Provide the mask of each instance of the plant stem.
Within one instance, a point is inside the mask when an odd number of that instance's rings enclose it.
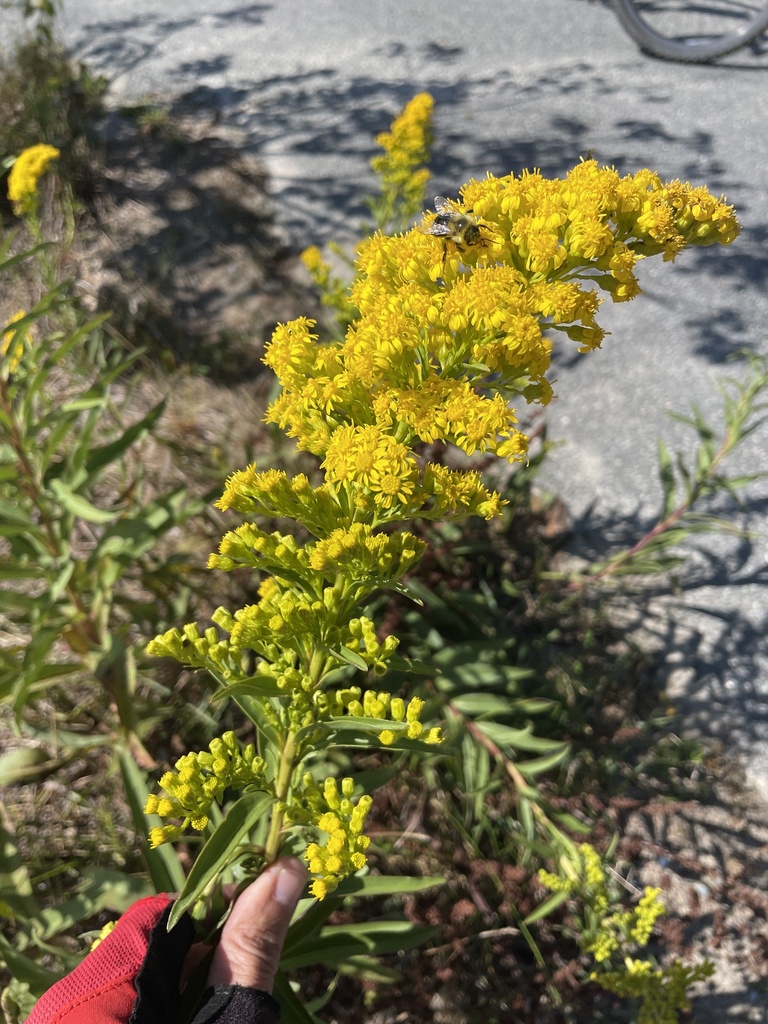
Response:
[[[726,434],[705,475],[698,479],[685,499],[662,520],[658,522],[641,538],[631,547],[622,552],[606,564],[594,575],[571,585],[571,589],[583,589],[586,585],[601,581],[613,575],[616,571],[629,562],[657,537],[676,525],[692,507],[702,494],[715,476],[718,466],[730,452],[734,446],[730,437]]]
[[[276,804],[273,809],[268,836],[265,846],[265,858],[267,865],[272,863],[278,858],[280,843],[280,835],[283,824],[285,812],[285,806],[289,793],[297,751],[295,736],[292,732],[288,732],[280,756],[280,762],[275,786]]]

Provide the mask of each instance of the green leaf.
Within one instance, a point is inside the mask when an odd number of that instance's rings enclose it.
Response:
[[[38,555],[43,558],[50,556],[46,546],[48,539],[42,529],[30,525],[6,522],[0,512],[0,536],[13,540],[14,553],[22,553],[33,558]]]
[[[0,273],[4,273],[14,267],[27,260],[31,260],[35,256],[51,247],[55,243],[49,242],[42,242],[29,249],[3,260],[0,264]],[[28,314],[26,317],[14,322],[14,326],[18,323],[24,323],[28,321],[31,326],[36,318]]]
[[[570,744],[566,742],[562,743],[548,755],[526,761],[517,761],[516,766],[523,775],[531,778],[544,773],[555,767],[566,758],[570,750]]]
[[[415,925],[408,921],[375,921],[324,927],[319,934],[311,937],[294,948],[290,955],[284,957],[281,964],[285,971],[320,963],[334,968],[339,966],[349,958],[362,955],[375,956],[397,953],[423,944],[440,932],[437,927]]]
[[[411,674],[430,676],[434,676],[437,670],[434,664],[395,655],[388,659],[387,665],[390,671],[396,671]]]
[[[557,702],[549,698],[523,698],[512,701],[512,709],[515,714],[536,714],[548,711],[557,706]]]
[[[372,875],[355,875],[343,880],[333,894],[343,896],[352,895],[358,897],[366,897],[408,895],[421,892],[427,889],[443,885],[445,881],[444,876],[394,876]]]
[[[33,519],[25,510],[14,503],[0,500],[0,520],[7,523],[14,524],[26,527],[34,528],[35,524]]]
[[[37,747],[22,747],[0,755],[0,788],[21,782],[30,783],[52,769],[56,762],[51,761],[45,751]]]
[[[102,390],[97,390],[92,388],[80,396],[59,406],[59,410],[62,414],[77,413],[92,410],[96,408],[102,410],[106,405],[107,397]]]
[[[59,980],[59,974],[42,967],[13,948],[9,942],[0,933],[0,957],[4,960],[14,979],[26,983],[35,996],[39,996]]]
[[[108,444],[92,449],[85,463],[85,468],[89,479],[99,472],[105,467],[120,458],[124,453],[153,428],[162,415],[166,405],[165,398],[148,411],[144,417],[129,427],[117,438]]]
[[[329,648],[327,651],[338,659],[351,665],[359,670],[367,673],[369,669],[367,662],[357,653],[344,646],[337,648]]]
[[[0,902],[10,909],[12,914],[28,919],[37,915],[38,907],[33,895],[33,888],[29,872],[20,855],[14,834],[1,806],[0,809]]]
[[[404,596],[420,607],[424,607],[424,600],[419,596],[418,589],[413,585],[415,581],[411,581],[408,583],[400,582],[392,583],[383,588],[391,590]]]
[[[485,693],[471,694],[460,695],[451,699],[451,706],[461,713],[472,717],[485,714],[502,715],[512,713],[512,701],[498,695]]]
[[[536,833],[536,828],[530,800],[526,798],[520,793],[518,793],[518,816],[525,835],[530,842],[534,841]]]
[[[486,640],[456,644],[447,644],[433,655],[435,664],[441,673],[435,677],[435,684],[443,692],[449,695],[468,692],[502,692],[513,694],[518,692],[520,681],[530,678],[534,675],[533,670],[507,664],[509,641],[502,639]]]
[[[153,849],[147,845],[148,827],[162,824],[159,817],[144,814],[144,808],[149,792],[144,775],[138,767],[130,751],[124,748],[119,748],[117,755],[134,824],[139,834],[145,838],[144,855],[148,871],[157,893],[178,891],[184,886],[185,877],[178,856],[171,846],[163,845]]]
[[[666,519],[674,509],[676,502],[676,484],[671,455],[664,441],[659,438],[658,443],[658,455],[659,477],[664,497],[661,518]]]
[[[88,564],[94,564],[104,557],[108,556],[117,559],[122,563],[133,562],[155,546],[159,538],[177,525],[198,514],[205,506],[205,502],[200,499],[191,498],[185,488],[179,488],[143,506],[132,515],[123,515],[105,529]]]
[[[38,435],[43,429],[47,429],[47,435],[39,454],[40,466],[46,482],[53,478],[63,476],[67,464],[59,459],[60,447],[65,438],[68,438],[76,423],[75,417],[63,417],[59,409],[55,410],[36,425]],[[57,460],[54,466],[50,465],[55,456]]]
[[[529,915],[524,920],[525,925],[529,925],[547,916],[564,903],[568,898],[568,893],[564,891],[559,891],[551,894]]]
[[[531,751],[550,751],[561,748],[562,742],[533,735],[532,727],[528,726],[524,729],[517,729],[496,722],[476,721],[476,726],[485,736],[500,747]]]
[[[381,876],[368,874],[351,876],[343,880],[336,889],[321,902],[312,898],[301,901],[289,931],[284,947],[285,955],[302,943],[319,929],[347,896],[361,897],[406,896],[445,884],[445,878],[441,876],[412,877],[408,876]]]
[[[81,495],[74,493],[68,485],[61,479],[55,479],[50,481],[49,487],[58,502],[71,514],[88,522],[99,524],[105,524],[113,521],[120,513],[116,510],[107,510],[99,509]]]
[[[401,972],[384,966],[377,960],[363,955],[349,957],[343,962],[338,965],[339,972],[353,976],[357,979],[389,984],[394,984],[402,979]]]
[[[339,907],[343,899],[336,890],[321,901],[311,897],[300,901],[289,929],[283,948],[281,959],[289,955],[292,950],[304,943],[307,938],[317,933],[327,920]]]
[[[323,1024],[320,1020],[305,1007],[294,992],[285,974],[280,969],[276,976],[274,986],[274,995],[280,1004],[283,1014],[283,1020],[288,1024]]]
[[[39,602],[25,594],[18,593],[14,591],[0,590],[0,612],[12,614],[18,614],[22,612],[29,612],[33,610],[38,606]]]
[[[64,592],[71,579],[75,569],[76,564],[74,559],[70,558],[65,563],[60,571],[49,587],[49,600],[54,603],[58,601],[61,596]]]
[[[221,872],[236,854],[243,840],[274,803],[274,798],[270,793],[252,792],[244,795],[229,808],[223,822],[204,845],[193,866],[179,897],[171,912],[168,923],[169,932],[185,911],[201,897],[208,886]]]
[[[40,912],[39,920],[42,925],[42,932],[36,932],[36,938],[46,941],[73,928],[77,924],[105,910],[115,913],[122,913],[137,900],[153,894],[153,887],[146,877],[128,875],[118,871],[104,868],[87,868],[83,871],[78,894]]]
[[[7,563],[5,564],[0,564],[0,580],[38,579],[43,578],[48,574],[38,566],[33,566]]]
[[[499,695],[486,693],[478,694],[473,693],[460,695],[451,699],[451,706],[462,714],[472,717],[482,715],[492,715],[496,716],[516,714],[522,715],[538,713],[548,711],[554,706],[555,702],[547,698],[526,698],[516,699],[506,698]]]
[[[212,695],[211,700],[216,701],[241,696],[262,697],[285,696],[285,691],[280,689],[274,677],[257,674],[219,689]]]

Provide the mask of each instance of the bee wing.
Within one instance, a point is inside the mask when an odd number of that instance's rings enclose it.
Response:
[[[424,229],[424,232],[433,236],[440,237],[449,237],[454,233],[454,229],[450,224],[435,220],[428,227]]]
[[[434,204],[435,210],[439,213],[447,213],[455,211],[455,205],[450,200],[443,196],[437,196],[434,200]]]

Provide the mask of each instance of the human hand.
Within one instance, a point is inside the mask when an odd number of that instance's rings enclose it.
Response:
[[[287,858],[272,865],[239,895],[225,924],[209,970],[208,986],[237,985],[263,990],[271,994],[283,945],[296,904],[306,890],[308,874],[303,863],[294,858]]]
[[[194,927],[186,914],[169,933],[165,927],[173,900],[163,894],[140,900],[123,915],[111,932],[76,969],[42,995],[26,1024],[164,1024],[178,1019],[181,980],[200,958],[193,951]],[[208,974],[208,988],[193,1024],[275,1024],[280,1010],[271,994],[283,945],[296,904],[305,890],[308,874],[301,861],[289,857],[271,866],[237,898],[215,949]]]

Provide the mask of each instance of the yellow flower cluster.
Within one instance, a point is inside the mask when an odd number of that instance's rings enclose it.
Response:
[[[429,160],[432,143],[431,125],[433,109],[433,99],[428,93],[422,93],[415,96],[392,123],[390,131],[379,135],[375,141],[385,152],[371,160],[371,167],[381,180],[381,211],[377,211],[375,202],[371,204],[380,224],[386,224],[394,219],[402,225],[412,220],[423,204],[426,186],[430,175],[426,165]]]
[[[27,316],[26,311],[20,309],[9,319],[8,324],[0,340],[0,356],[9,358],[4,360],[0,372],[5,379],[17,370],[29,340],[29,335],[28,331],[12,326]]]
[[[577,342],[582,352],[600,345],[604,335],[595,318],[600,304],[594,285],[621,302],[640,290],[633,270],[638,259],[658,252],[671,259],[685,246],[730,242],[739,231],[731,208],[702,189],[678,182],[664,183],[648,170],[626,177],[586,160],[562,179],[548,180],[535,173],[473,181],[464,187],[457,212],[476,221],[483,241],[468,245],[434,238],[422,228],[391,237],[377,234],[360,246],[351,297],[360,314],[339,343],[319,344],[313,322],[303,318],[277,327],[264,358],[277,375],[283,390],[266,417],[297,439],[298,446],[323,458],[326,481],[346,512],[369,511],[370,502],[385,520],[416,509],[424,470],[414,449],[439,440],[452,443],[468,454],[487,450],[514,462],[525,458],[527,443],[509,403],[516,395],[529,402],[548,403],[552,392],[546,377],[552,348],[544,329],[560,330]]]
[[[274,532],[268,535],[252,524],[247,523],[223,536],[218,555],[210,555],[208,567],[226,570],[247,567],[272,572],[277,576],[292,581],[299,577],[304,588],[313,583],[315,595],[321,596],[324,582],[332,582],[342,577],[351,584],[362,583],[367,585],[384,586],[406,574],[420,559],[426,547],[425,543],[406,531],[390,534],[375,534],[368,524],[357,523],[332,530],[327,537],[300,547],[293,536]]]
[[[372,799],[366,795],[361,796],[356,804],[353,802],[354,782],[352,778],[343,778],[340,792],[335,778],[326,778],[321,792],[308,772],[304,777],[304,798],[311,812],[311,823],[321,831],[327,833],[327,838],[321,843],[310,843],[305,854],[310,870],[316,877],[311,886],[311,893],[320,900],[335,889],[343,878],[363,868],[367,861],[364,851],[368,849],[371,840],[363,832],[366,816],[372,804]]]
[[[60,156],[60,151],[51,145],[38,144],[24,150],[17,158],[10,171],[8,181],[8,198],[14,205],[15,212],[20,215],[30,212],[35,206],[39,179],[45,174],[51,162]]]
[[[419,718],[426,704],[420,697],[414,697],[407,703],[402,699],[384,691],[367,690],[363,693],[359,687],[349,687],[334,694],[336,705],[333,709],[332,717],[341,717],[345,711],[349,716],[387,723],[388,727],[379,732],[379,740],[384,746],[392,745],[399,735],[412,739],[421,739],[424,743],[435,744],[442,742],[441,728],[435,727],[425,730]]]
[[[172,658],[191,667],[205,669],[225,683],[242,677],[241,653],[238,649],[231,646],[228,639],[221,637],[213,625],[201,633],[196,623],[188,623],[180,630],[175,627],[158,636],[147,645],[147,652],[150,656],[160,658]],[[214,622],[227,632],[231,632],[234,621],[230,611],[220,607],[212,616]],[[268,656],[280,657],[280,652],[274,644]]]
[[[667,911],[660,897],[661,889],[648,887],[636,906],[628,911],[617,911],[608,915],[611,900],[604,868],[600,856],[593,847],[586,843],[578,846],[577,857],[564,857],[561,861],[561,875],[541,870],[538,874],[539,880],[552,892],[565,892],[581,900],[590,910],[600,923],[593,935],[583,937],[582,944],[585,952],[591,953],[597,963],[602,963],[631,943],[641,946],[647,944],[657,919]]]
[[[91,944],[89,952],[93,952],[108,936],[114,929],[116,927],[117,921],[109,921],[100,930],[96,938]]]
[[[635,1024],[679,1024],[679,1011],[691,1009],[686,991],[691,984],[711,977],[714,972],[714,964],[709,960],[699,964],[687,966],[677,959],[664,968],[655,967],[649,960],[640,960],[627,957],[624,962],[624,969],[605,973],[593,972],[590,978],[607,990],[619,996],[642,1000]]]
[[[671,260],[688,245],[729,244],[740,232],[732,207],[711,195],[707,189],[676,180],[666,183],[650,169],[622,177],[617,171],[590,160],[581,162],[562,179],[547,179],[537,172],[469,182],[461,191],[463,205],[491,227],[486,249],[494,261],[516,267],[529,279],[546,275],[548,279],[562,279],[578,269],[593,267],[597,282],[619,300],[631,298],[638,290],[633,270],[638,259],[659,253]]]
[[[259,472],[253,464],[245,469],[237,471],[228,478],[223,496],[214,504],[221,510],[231,509],[246,515],[280,516],[292,519],[304,526],[313,535],[324,536],[341,523],[349,523],[351,514],[350,510],[341,506],[340,499],[344,497],[326,485],[314,488],[305,474],[299,474],[289,479],[285,472],[275,469]]]
[[[604,964],[612,958],[612,964],[621,964],[616,969],[591,971],[590,979],[619,996],[642,1000],[636,1024],[678,1024],[678,1011],[690,1008],[686,991],[691,983],[710,977],[715,968],[711,960],[688,968],[678,960],[663,968],[649,960],[632,957],[627,952],[633,947],[644,947],[648,942],[656,921],[665,911],[660,889],[647,887],[638,904],[630,911],[617,910],[608,915],[611,900],[604,868],[599,855],[589,844],[581,844],[574,857],[572,850],[561,857],[559,874],[543,871],[538,874],[540,881],[553,892],[565,892],[582,902],[585,912],[585,930],[580,938],[583,951],[591,954],[597,964]]]
[[[150,793],[145,806],[145,813],[167,818],[182,819],[182,823],[155,827],[150,830],[150,846],[155,847],[178,838],[188,825],[201,832],[208,824],[208,816],[213,802],[219,799],[226,789],[242,789],[248,786],[265,786],[266,761],[257,756],[253,743],[241,749],[233,732],[228,732],[210,742],[209,751],[187,754],[178,759],[175,765],[176,770],[165,773],[160,780],[160,786],[168,794],[164,798]]]

